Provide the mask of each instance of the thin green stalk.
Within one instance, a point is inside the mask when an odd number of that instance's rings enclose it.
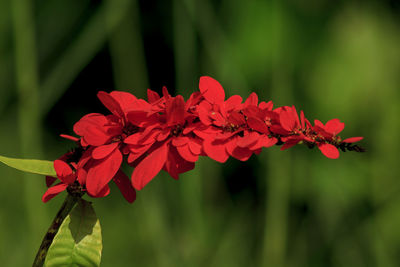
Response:
[[[266,172],[267,184],[267,192],[265,201],[266,211],[265,216],[264,241],[261,260],[261,266],[269,266],[282,267],[286,265],[286,259],[287,239],[289,208],[292,162],[291,155],[291,151],[268,151],[268,156]],[[292,98],[289,82],[290,80],[284,68],[279,68],[279,64],[274,67],[273,80],[273,86],[272,99],[276,99],[286,103],[290,103]]]
[[[198,30],[200,38],[210,59],[219,75],[227,74],[225,79],[239,88],[249,88],[247,79],[243,74],[238,63],[235,59],[235,55],[226,56],[223,52],[228,51],[233,51],[230,48],[230,43],[226,34],[219,23],[217,16],[212,6],[211,1],[203,0],[200,1],[196,0],[181,0],[191,18],[193,26]],[[223,71],[228,65],[229,71]]]
[[[87,24],[83,28],[79,35],[63,53],[59,58],[58,62],[51,71],[45,78],[42,85],[41,104],[41,108],[42,114],[46,114],[62,95],[82,69],[83,69],[103,46],[107,39],[107,32],[104,19],[107,13],[107,4],[102,4],[96,11]],[[118,15],[114,16],[108,27],[112,29],[118,24],[128,11],[129,1],[123,1],[123,5],[120,5]]]
[[[39,97],[39,84],[38,67],[35,34],[35,23],[33,13],[33,0],[16,0],[11,2],[12,8],[15,43],[15,63],[16,85],[18,100],[18,130],[21,153],[22,157],[29,157],[34,156],[40,158],[42,153],[41,136],[42,138]],[[43,209],[38,208],[39,203],[38,199],[41,189],[40,185],[37,180],[33,179],[31,174],[24,174],[25,179],[23,185],[24,190],[23,194],[27,215],[27,231],[29,234],[27,237],[27,242],[29,246],[33,246],[41,225],[42,220],[46,217]]]
[[[138,5],[137,1],[129,1],[129,5],[126,4],[127,0],[106,0],[107,10],[106,19],[108,32],[108,39],[110,50],[114,79],[116,86],[116,90],[135,90],[135,95],[140,95],[137,90],[141,90],[144,96],[145,90],[149,85],[142,38],[140,32],[140,15],[138,11]],[[118,21],[119,16],[121,19],[117,25],[113,25],[113,21]]]
[[[288,208],[290,195],[290,168],[287,167],[291,165],[290,153],[275,151],[268,151],[269,157],[267,169],[268,176],[267,181],[267,192],[265,202],[266,209],[264,235],[264,243],[262,253],[262,262],[259,266],[271,266],[280,267],[285,266],[285,258],[287,235]]]
[[[183,236],[192,236],[192,242],[188,243],[183,254],[186,256],[184,266],[191,262],[201,262],[204,256],[204,250],[200,249],[208,242],[205,240],[209,239],[208,230],[211,226],[211,221],[206,219],[204,206],[203,191],[207,184],[204,170],[203,169],[205,163],[201,158],[196,163],[196,168],[186,174],[184,179],[182,179],[179,185],[184,221]],[[191,20],[191,16],[188,12],[188,9],[193,9],[193,2],[188,3],[189,7],[180,0],[173,0],[173,7],[174,51],[176,76],[176,94],[181,94],[187,97],[193,92],[197,90],[199,76],[198,75],[198,69],[199,63],[196,54],[198,51],[196,36],[196,30]],[[215,168],[208,163],[207,168]]]
[[[289,209],[292,162],[291,151],[268,151],[268,163],[266,171],[267,185],[267,193],[265,201],[266,208],[264,238],[260,266],[268,266],[281,267],[286,266],[287,262],[286,258]],[[271,43],[274,56],[272,62],[272,83],[271,98],[276,103],[293,103],[293,93],[291,85],[290,66],[286,61],[287,53],[285,53],[283,35],[287,32],[282,28],[283,14],[284,10],[280,2],[276,0],[271,2],[271,15],[269,18],[274,28]]]
[[[66,217],[71,211],[75,205],[82,196],[68,194],[64,202],[58,212],[47,232],[44,237],[37,253],[34,261],[32,267],[40,267],[44,264],[47,254],[49,248],[62,223]]]
[[[174,0],[173,3],[174,48],[175,65],[176,73],[176,89],[185,96],[189,96],[190,93],[196,90],[198,80],[196,67],[198,64],[196,56],[197,49],[196,40],[196,34],[189,15],[186,8],[181,0]]]

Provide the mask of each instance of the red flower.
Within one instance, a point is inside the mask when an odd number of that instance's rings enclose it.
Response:
[[[72,191],[82,193],[86,191],[85,186],[86,186],[87,170],[88,165],[85,164],[91,159],[87,156],[90,155],[91,151],[85,151],[78,163],[72,162],[71,161],[76,155],[77,151],[71,152],[64,155],[59,159],[54,161],[54,167],[58,178],[51,177],[46,176],[46,184],[49,188],[42,197],[42,201],[46,202],[54,197],[61,192],[68,188]],[[125,199],[131,203],[136,199],[136,193],[134,189],[131,185],[128,177],[119,169],[112,179],[118,187]],[[110,192],[108,185],[105,185],[96,196],[88,192],[91,197],[102,197],[107,196]],[[50,187],[55,181],[57,178],[62,181],[54,186]]]
[[[55,160],[54,162],[54,166],[58,178],[61,182],[51,187],[50,187],[54,182],[56,179],[52,177],[46,177],[46,183],[49,188],[48,189],[44,194],[42,197],[42,201],[45,202],[49,201],[51,199],[57,195],[61,192],[67,189],[68,186],[73,184],[77,179],[76,175],[73,171],[71,167],[65,162],[61,160]]]
[[[339,157],[339,152],[338,148],[344,143],[351,143],[359,141],[363,139],[362,137],[355,137],[346,139],[342,141],[341,137],[336,135],[343,130],[345,125],[338,119],[333,119],[329,121],[324,125],[321,121],[315,119],[315,125],[313,129],[316,135],[315,140],[317,145],[320,150],[326,157],[330,158],[335,159]],[[343,151],[345,149],[342,147]]]
[[[278,116],[277,122],[272,125],[270,130],[279,135],[280,139],[284,143],[281,148],[281,150],[287,149],[297,144],[302,141],[313,142],[312,135],[312,128],[311,123],[305,118],[303,110],[300,113],[300,120],[297,111],[295,107],[284,106],[276,109],[274,111]]]
[[[268,147],[274,145],[277,139],[269,136],[270,133],[267,124],[268,119],[267,112],[270,106],[263,102],[259,108],[258,103],[258,96],[253,92],[246,101],[242,104],[242,97],[235,95],[224,101],[225,94],[221,85],[215,80],[209,77],[201,77],[199,86],[204,98],[198,107],[199,119],[205,126],[194,131],[197,135],[203,139],[203,148],[207,156],[219,162],[223,163],[231,156],[239,160],[244,161],[248,160],[253,153],[259,153],[262,147]]]
[[[74,125],[74,129],[75,133],[81,136],[81,143],[83,147],[92,146],[90,158],[87,163],[86,187],[89,194],[93,196],[97,196],[104,191],[108,183],[117,173],[123,161],[123,154],[128,154],[129,152],[123,141],[130,135],[135,133],[138,129],[127,120],[127,113],[134,108],[138,100],[131,94],[124,92],[113,92],[109,94],[104,92],[99,92],[98,96],[102,103],[111,111],[111,115],[105,116],[101,114],[93,113],[86,115]]]
[[[190,170],[194,168],[194,164],[202,153],[201,146],[201,141],[193,132],[194,121],[197,116],[192,113],[193,106],[196,105],[199,98],[197,94],[193,94],[186,103],[181,95],[172,98],[164,87],[163,91],[164,95],[161,100],[152,92],[149,99],[153,107],[149,110],[156,110],[159,112],[151,112],[146,115],[135,111],[128,114],[130,121],[139,125],[146,125],[146,129],[124,141],[131,145],[131,152],[135,154],[134,161],[135,169],[132,174],[132,184],[137,190],[141,189],[157,175],[162,168],[166,171],[174,178],[178,180],[179,174]],[[137,149],[143,144],[147,145],[137,154]],[[147,157],[143,157],[146,152]]]
[[[80,153],[67,154],[55,162],[55,167],[60,183],[48,189],[42,200],[47,201],[62,191],[78,186],[80,190],[85,191],[92,197],[104,197],[110,192],[108,184],[113,179],[128,202],[133,202],[136,195],[135,188],[140,190],[158,174],[162,169],[169,173],[173,178],[178,179],[180,174],[193,169],[198,158],[205,155],[219,162],[224,162],[231,156],[242,161],[248,160],[253,153],[258,154],[263,147],[268,147],[282,143],[281,151],[302,142],[310,147],[317,146],[323,154],[329,158],[339,158],[339,148],[343,150],[363,151],[361,147],[351,144],[362,139],[362,137],[353,137],[342,140],[338,134],[344,129],[344,124],[337,119],[330,120],[325,125],[316,119],[313,127],[301,111],[299,116],[295,107],[286,106],[274,109],[272,101],[259,103],[257,94],[253,93],[243,102],[242,97],[235,95],[225,100],[225,92],[220,83],[211,77],[200,77],[199,92],[194,92],[186,102],[181,95],[172,97],[164,86],[162,96],[151,90],[147,91],[147,101],[140,99],[126,92],[98,92],[98,98],[112,114],[106,115],[91,113],[81,118],[74,126],[74,131],[80,138],[65,135],[61,136],[79,143]],[[130,165],[135,167],[131,180],[120,170],[124,157]],[[55,178],[46,177],[48,186],[54,182]]]

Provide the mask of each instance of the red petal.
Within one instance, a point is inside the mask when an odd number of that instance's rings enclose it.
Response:
[[[184,128],[182,133],[185,135],[189,134],[191,132],[198,127],[198,126],[200,122],[196,123],[193,123],[189,124]]]
[[[127,113],[126,112],[136,107],[136,103],[137,99],[135,96],[127,92],[119,91],[114,91],[110,93],[111,97],[118,103],[123,112]]]
[[[257,118],[251,117],[250,116],[247,120],[247,122],[248,126],[254,130],[255,130],[261,133],[269,133],[269,130],[267,126],[264,122]]]
[[[119,170],[113,178],[113,180],[121,192],[124,197],[129,203],[133,203],[135,201],[136,197],[136,192],[131,183],[128,177],[125,173],[120,170]]]
[[[234,112],[231,112],[228,118],[228,120],[229,122],[234,124],[235,125],[240,125],[238,126],[245,124],[246,122],[244,115],[236,111],[232,111]]]
[[[143,146],[137,145],[130,145],[129,147],[129,151],[131,152],[128,157],[128,163],[130,163],[137,159],[138,158],[146,152],[153,144],[148,144],[146,145],[141,145]]]
[[[199,139],[195,138],[197,139],[193,139],[187,144],[189,144],[189,148],[193,154],[198,155],[202,154],[201,153],[201,143],[200,139]]]
[[[253,153],[253,151],[246,148],[236,147],[231,153],[232,157],[233,157],[241,161],[246,161],[250,158]]]
[[[167,154],[168,150],[167,143],[165,143],[156,149],[147,156],[144,160],[140,162],[134,170],[132,174],[132,184],[135,189],[140,190],[149,182],[156,176],[163,167],[165,163],[167,158]]]
[[[299,143],[302,139],[300,138],[298,139],[291,139],[287,141],[281,146],[280,150],[285,150]]]
[[[172,139],[172,145],[174,145],[176,147],[185,145],[189,142],[189,138],[185,136],[178,136],[173,138]]]
[[[189,171],[193,169],[195,165],[195,163],[186,161],[187,160],[183,159],[177,151],[175,147],[171,147],[169,151],[167,159],[163,169],[170,174],[171,177],[175,179],[179,179],[179,174],[182,173]]]
[[[107,119],[104,115],[96,113],[91,113],[82,117],[79,121],[74,124],[73,129],[76,134],[80,136],[84,136],[86,134],[86,130],[88,126],[102,126],[106,124],[108,120]]]
[[[71,140],[76,142],[79,141],[79,138],[73,136],[62,134],[60,134],[60,137]]]
[[[202,96],[201,92],[196,91],[198,92],[193,92],[190,96],[188,100],[186,101],[185,106],[185,110],[193,109],[197,108],[196,107],[199,103],[202,98]]]
[[[72,174],[72,170],[70,166],[65,162],[61,160],[55,160],[53,164],[54,166],[54,168],[58,177],[62,177],[67,176],[71,174]]]
[[[95,148],[92,152],[92,158],[95,159],[102,159],[109,155],[110,154],[118,147],[119,143],[119,142],[109,144],[100,146]]]
[[[205,125],[210,125],[212,124],[212,120],[209,115],[210,113],[210,111],[204,108],[200,105],[198,107],[198,113],[200,121]],[[203,102],[201,103],[205,103],[207,102]]]
[[[255,150],[253,149],[258,149],[263,147],[267,148],[272,146],[276,144],[278,140],[274,137],[271,138],[266,135],[263,135],[259,140],[257,144],[254,146],[250,147],[250,149]]]
[[[302,109],[300,113],[301,123],[301,128],[304,129],[305,129],[305,118],[303,110]]]
[[[246,100],[244,104],[244,106],[247,106],[252,105],[257,106],[258,104],[258,98],[257,94],[253,92],[249,96]]]
[[[57,174],[57,176],[62,182],[66,184],[70,184],[74,182],[76,178],[70,166],[65,162],[61,160],[55,160],[54,163],[54,168]]]
[[[325,127],[321,121],[316,119],[314,121],[314,125],[320,128],[324,129]]]
[[[362,140],[364,138],[362,137],[353,137],[345,139],[341,142],[348,143],[354,143]]]
[[[124,139],[124,143],[129,144],[130,144],[134,145],[140,143],[138,142],[141,137],[142,139],[142,133],[140,132],[141,133],[136,133],[129,136]]]
[[[129,121],[133,124],[137,126],[142,126],[152,118],[150,117],[148,117],[148,112],[141,110],[136,110],[128,112],[127,117]]]
[[[87,172],[85,169],[81,168],[77,170],[77,177],[79,184],[83,186],[84,185],[86,184]]]
[[[163,96],[165,99],[169,99],[171,97],[166,86],[163,86],[162,90]]]
[[[193,154],[189,148],[189,145],[187,144],[182,146],[176,147],[176,148],[181,157],[187,161],[192,162],[196,162],[198,159],[198,155]]]
[[[251,156],[253,152],[247,148],[238,147],[236,144],[237,142],[237,138],[230,140],[227,144],[226,149],[231,156],[239,160],[244,161],[248,160]]]
[[[337,135],[339,133],[344,129],[345,125],[344,123],[340,122],[340,120],[338,119],[333,119],[329,121],[328,121],[325,126],[325,130],[328,132],[334,134],[332,135]]]
[[[151,103],[155,102],[160,99],[160,97],[158,93],[150,89],[147,89],[147,92],[148,102]]]
[[[110,189],[108,185],[105,185],[96,195],[92,194],[91,195],[88,191],[88,195],[95,198],[99,198],[107,196],[110,192]]]
[[[94,146],[98,146],[102,145],[106,143],[110,140],[112,136],[108,135],[104,130],[98,127],[92,126],[93,127],[89,127],[86,129],[86,133],[83,137],[84,140],[90,145]]]
[[[123,112],[121,107],[117,101],[110,95],[107,93],[103,91],[99,91],[101,92],[98,92],[97,96],[103,104],[110,112],[118,117],[124,117],[124,112]]]
[[[272,110],[273,106],[273,102],[271,101],[267,102],[269,103],[261,102],[259,104],[259,108],[263,109],[264,110],[270,110],[268,111]]]
[[[327,157],[333,159],[335,159],[339,157],[339,152],[337,148],[331,144],[323,143],[322,144],[318,144],[318,147],[323,154]]]
[[[288,131],[292,131],[295,127],[296,126],[296,122],[295,118],[291,112],[291,111],[290,107],[284,107],[280,113],[279,119],[280,117],[280,123],[283,128]]]
[[[60,183],[52,187],[48,188],[48,189],[44,194],[42,197],[42,201],[45,203],[54,197],[61,192],[65,190],[68,186],[69,185],[62,183]]]
[[[229,111],[235,108],[238,108],[240,105],[242,101],[242,97],[238,95],[233,95],[225,101],[225,107],[227,111]]]
[[[291,109],[293,118],[294,118],[295,122],[295,127],[300,127],[301,125],[299,118],[299,116],[296,109],[294,105],[293,105]]]
[[[122,155],[119,149],[115,149],[109,156],[101,160],[96,161],[95,165],[91,168],[88,171],[86,182],[87,191],[94,196],[98,195],[100,192],[108,183],[114,176],[120,167],[122,162]]]
[[[142,133],[142,138],[140,139],[138,144],[146,145],[147,144],[152,144],[156,141],[156,137],[160,134],[161,130],[160,129],[156,129],[152,128],[154,129],[149,129],[151,130],[147,132],[146,133],[147,129]]]
[[[183,124],[185,121],[184,117],[185,115],[185,103],[183,97],[180,95],[177,96],[169,99],[166,104],[166,108],[167,126],[171,126],[179,124]]]
[[[246,134],[242,137],[239,137],[237,142],[236,145],[243,148],[245,147],[249,147],[256,143],[257,143],[258,139],[260,138],[260,134],[259,134],[255,132],[250,132]]]
[[[164,129],[157,135],[156,140],[159,141],[164,141],[170,134],[170,129],[166,128]]]
[[[207,76],[204,76],[200,78],[199,88],[205,99],[211,103],[220,103],[224,101],[225,97],[225,93],[223,88],[219,82],[212,78]]]
[[[211,158],[217,161],[222,163],[226,162],[229,157],[225,147],[226,142],[218,140],[214,140],[210,139],[212,140],[204,140],[203,145],[203,149],[206,154]]]

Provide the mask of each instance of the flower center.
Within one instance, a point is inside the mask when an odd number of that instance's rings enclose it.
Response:
[[[182,126],[178,124],[179,125],[174,126],[171,130],[171,135],[174,136],[178,136],[183,132],[183,128]]]
[[[128,136],[133,134],[137,132],[138,132],[139,129],[140,128],[130,123],[126,125],[125,126],[122,131],[123,131],[123,134],[126,134]]]
[[[223,126],[223,130],[227,132],[234,132],[238,130],[239,128],[239,126],[232,123],[228,123],[228,124]]]

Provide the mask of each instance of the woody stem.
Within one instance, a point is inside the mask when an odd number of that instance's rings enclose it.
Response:
[[[75,195],[68,194],[64,202],[58,212],[47,232],[44,237],[41,244],[34,261],[32,267],[39,267],[43,266],[48,250],[53,241],[53,240],[65,218],[70,212],[77,202],[82,196],[74,194]]]

